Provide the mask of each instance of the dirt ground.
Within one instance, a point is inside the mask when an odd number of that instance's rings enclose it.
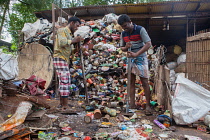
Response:
[[[57,116],[58,118],[52,121],[48,116],[44,115],[41,119],[32,121],[25,121],[24,124],[25,125],[29,127],[43,128],[47,128],[51,127],[55,129],[53,129],[47,130],[53,132],[54,132],[60,136],[60,137],[64,137],[65,135],[61,129],[61,124],[68,124],[71,129],[72,129],[72,133],[76,132],[81,135],[93,137],[96,134],[107,132],[107,133],[111,133],[120,131],[116,117],[112,117],[111,116],[110,121],[113,125],[107,128],[99,127],[102,121],[94,119],[91,123],[85,123],[84,120],[84,116],[86,115],[86,111],[80,106],[78,104],[78,100],[69,100],[69,105],[71,109],[70,111],[62,112],[57,109],[56,109],[59,104],[59,100],[57,99],[49,99],[45,101],[51,106],[51,109],[47,110],[46,114],[49,115],[49,114]],[[171,139],[184,140],[184,135],[196,136],[199,137],[204,140],[209,140],[210,138],[210,134],[208,134],[204,132],[199,131],[195,128],[191,128],[187,126],[182,126],[172,125],[176,128],[176,132],[168,131],[164,131],[153,123],[153,121],[156,117],[158,113],[155,113],[151,116],[147,116],[143,115],[143,110],[139,110],[141,111],[137,111],[140,115],[141,113],[140,118],[136,119],[135,122],[129,123],[128,126],[132,126],[141,125],[143,120],[147,120],[148,124],[152,126],[152,132],[153,136],[157,136],[160,134],[168,134],[168,138],[164,138],[167,139]],[[19,100],[15,97],[8,97],[0,100],[0,105],[1,115],[3,120],[0,120],[2,122],[7,119],[8,119],[8,115],[12,115],[15,111],[18,104],[21,100]],[[34,140],[38,139],[37,136],[38,131],[33,131],[35,133],[31,134],[31,139]],[[159,138],[150,138],[155,140]]]

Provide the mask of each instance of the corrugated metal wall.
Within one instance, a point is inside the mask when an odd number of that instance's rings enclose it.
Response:
[[[195,36],[189,37],[187,38],[186,55],[186,66],[188,77],[188,78],[194,82],[196,82],[201,85],[205,88],[209,90],[210,90],[210,32],[206,32],[208,33],[202,33]]]

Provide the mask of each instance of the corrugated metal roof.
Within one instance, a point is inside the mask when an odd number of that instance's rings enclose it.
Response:
[[[194,23],[196,18],[196,29],[210,28],[210,0],[185,0],[181,1],[177,1],[159,2],[146,3],[132,4],[110,5],[89,6],[75,7],[62,9],[70,15],[74,15],[76,12],[76,16],[82,19],[88,20],[93,19],[98,19],[109,13],[113,13],[117,15],[124,14],[128,14],[133,22],[140,25],[144,26],[148,31],[152,38],[162,37],[160,35],[158,36],[155,35],[154,32],[158,32],[160,34],[164,34],[164,37],[170,37],[165,35],[167,31],[163,31],[163,25],[164,21],[168,21],[170,26],[170,31],[176,34],[181,37],[186,36],[187,23],[189,31],[193,30]],[[35,13],[37,17],[41,17],[46,18],[50,21],[52,21],[52,12],[49,10],[45,11],[41,11]],[[56,21],[59,14],[58,10],[56,13]],[[67,16],[63,16],[66,18],[67,20]],[[157,43],[160,40],[156,40]]]
[[[201,5],[198,11],[200,12],[201,11],[209,11],[210,7],[210,3],[209,2],[207,3],[206,1],[205,3],[201,3]]]
[[[110,13],[114,13],[118,15],[124,13],[124,14],[133,15],[131,14],[147,15],[147,17],[145,16],[143,17],[148,19],[150,15],[177,15],[181,13],[186,15],[189,16],[189,14],[195,14],[195,12],[210,12],[210,0],[190,0],[186,1],[176,1],[160,2],[146,3],[134,4],[114,5],[110,5],[90,6],[85,6],[68,8],[62,9],[71,15],[77,12],[77,16],[82,18],[86,17],[87,20],[89,17],[94,18],[91,16],[103,16],[106,14]],[[47,17],[43,14],[47,11],[42,11],[35,14],[38,16],[44,16],[42,17],[49,19],[47,20],[51,20],[52,16]]]

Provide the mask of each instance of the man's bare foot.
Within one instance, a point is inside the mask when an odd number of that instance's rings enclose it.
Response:
[[[152,115],[152,108],[151,110],[150,106],[147,106],[145,110],[145,115],[150,116],[148,115]]]
[[[70,110],[70,107],[68,106],[63,106],[61,109],[61,111],[65,111]]]

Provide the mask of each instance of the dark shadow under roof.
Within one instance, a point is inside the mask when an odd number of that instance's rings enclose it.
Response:
[[[137,24],[145,27],[148,31],[151,37],[155,42],[155,44],[162,44],[163,41],[168,42],[175,43],[182,38],[186,38],[186,34],[194,33],[194,30],[197,31],[205,29],[210,28],[210,0],[185,0],[183,1],[179,1],[157,2],[147,3],[133,4],[113,5],[91,6],[87,6],[67,8],[62,9],[68,14],[73,16],[76,12],[76,16],[82,19],[88,20],[93,19],[98,19],[103,18],[104,15],[111,13],[118,15],[122,14],[126,14],[130,16],[132,21]],[[38,18],[42,17],[52,21],[52,10],[47,10],[45,11],[41,11],[35,13]],[[168,21],[170,29],[169,31],[163,31],[163,25],[164,21]],[[55,16],[56,21],[60,13],[60,10],[57,10]],[[63,17],[68,18],[68,16],[63,13]],[[188,33],[186,32],[188,25]],[[165,37],[170,39],[165,40]]]

